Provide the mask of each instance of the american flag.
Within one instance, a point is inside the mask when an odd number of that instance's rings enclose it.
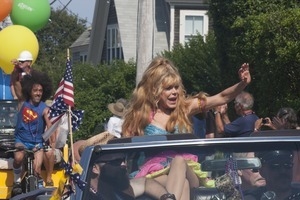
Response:
[[[60,119],[68,110],[67,104],[66,104],[61,96],[60,96],[56,98],[53,103],[49,110],[49,117],[52,123],[54,123]],[[82,110],[72,110],[71,113],[72,130],[78,130],[78,128],[82,121],[84,111]]]
[[[54,96],[54,100],[55,99],[60,96],[62,96],[65,103],[70,106],[73,107],[74,107],[74,93],[73,80],[72,67],[70,63],[70,60],[67,60],[66,66],[66,70],[64,76],[60,82],[57,90]]]
[[[65,73],[62,79],[59,84],[58,88],[55,93],[53,102],[50,108],[48,115],[49,118],[52,123],[53,124],[59,120],[68,110],[68,105],[72,107],[74,107],[74,93],[73,80],[72,67],[70,63],[70,60],[67,60]],[[77,130],[82,120],[83,114],[84,111],[80,110],[72,110],[71,112],[72,118],[71,116],[72,126],[72,130]]]
[[[65,174],[69,176],[72,181],[77,184],[78,187],[82,190],[84,189],[87,184],[86,182],[82,180],[80,174],[76,172],[77,173],[73,173],[73,169],[70,163],[68,163],[63,160],[62,163],[63,166],[65,171]]]

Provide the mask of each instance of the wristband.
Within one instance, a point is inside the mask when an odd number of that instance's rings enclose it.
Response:
[[[217,114],[221,114],[221,112],[219,111],[215,111],[214,114],[216,115]]]

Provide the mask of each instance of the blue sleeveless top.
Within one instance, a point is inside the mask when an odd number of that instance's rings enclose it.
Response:
[[[156,135],[171,134],[175,134],[179,133],[178,127],[176,125],[175,127],[175,131],[171,133],[154,125],[153,124],[149,124],[145,127],[144,131],[144,135]]]
[[[37,143],[42,143],[43,141],[42,135],[45,131],[46,125],[45,121],[43,117],[43,112],[46,107],[47,107],[45,103],[44,102],[40,102],[38,106],[35,106],[26,101],[25,101],[22,106],[20,110],[17,114],[17,122],[15,132],[15,137],[22,141],[22,142]]]

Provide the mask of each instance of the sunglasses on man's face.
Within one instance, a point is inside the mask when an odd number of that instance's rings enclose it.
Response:
[[[32,62],[29,60],[25,60],[27,61],[18,61],[21,63],[28,62]]]
[[[252,173],[258,173],[259,171],[259,169],[251,169]]]

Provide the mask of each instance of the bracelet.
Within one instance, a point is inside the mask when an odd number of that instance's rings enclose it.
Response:
[[[176,198],[174,194],[166,193],[167,194],[163,194],[160,198],[160,200],[165,200],[169,198],[173,200],[176,200]]]
[[[198,107],[201,112],[203,112],[202,107],[201,103],[202,105],[202,101],[199,97],[198,99]]]
[[[217,114],[221,114],[221,112],[219,111],[215,111],[214,114],[216,115]]]

